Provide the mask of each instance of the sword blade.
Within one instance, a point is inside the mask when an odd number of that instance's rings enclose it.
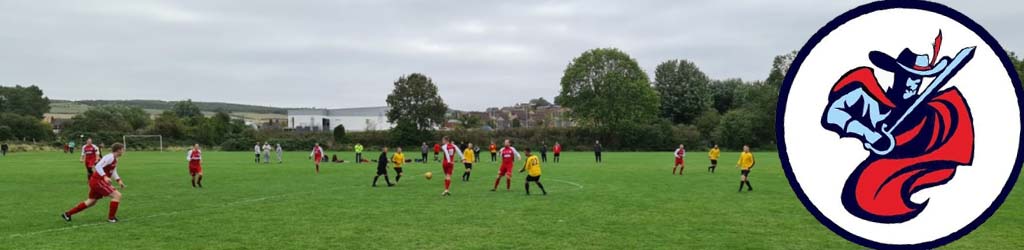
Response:
[[[934,79],[905,112],[900,117],[895,123],[886,130],[890,134],[923,102],[928,99],[942,87],[948,83],[949,79],[965,66],[965,65],[973,56],[975,47],[968,47],[961,50],[951,61],[941,73],[937,76]]]

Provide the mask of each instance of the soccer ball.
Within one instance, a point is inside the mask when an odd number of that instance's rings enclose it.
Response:
[[[433,172],[426,172],[424,175],[424,177],[428,180],[432,179],[433,174],[431,173]]]

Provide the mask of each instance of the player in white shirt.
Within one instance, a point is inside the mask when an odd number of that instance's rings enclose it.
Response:
[[[445,184],[445,189],[441,196],[450,196],[450,192],[451,176],[453,172],[456,153],[460,159],[464,160],[464,156],[462,152],[457,146],[453,144],[447,136],[442,137],[442,143],[441,150],[444,154],[444,158],[442,160],[442,166],[445,177],[444,186]]]
[[[679,170],[679,175],[683,175],[683,169],[685,168],[685,164],[684,160],[686,152],[683,144],[680,144],[678,149],[674,151],[675,163],[673,169],[673,175],[677,174],[676,173],[676,168],[680,169]]]
[[[263,150],[264,160],[264,164],[269,164],[271,159],[271,152],[272,148],[269,143],[270,142],[265,142],[265,143],[262,148]]]
[[[62,219],[68,222],[71,222],[71,216],[92,206],[100,199],[104,197],[111,197],[110,207],[108,213],[108,222],[113,223],[119,222],[116,214],[122,194],[111,185],[111,180],[116,181],[123,190],[126,186],[116,171],[118,158],[122,156],[124,152],[124,145],[120,143],[116,143],[111,146],[112,153],[105,156],[95,165],[94,172],[89,181],[90,192],[87,199],[66,212],[61,214]]]
[[[280,144],[276,144],[276,153],[279,165],[281,163],[283,163],[283,150]]]
[[[260,155],[261,157],[261,148],[259,143],[257,142],[254,147],[255,155],[255,163],[259,164],[261,160]]]

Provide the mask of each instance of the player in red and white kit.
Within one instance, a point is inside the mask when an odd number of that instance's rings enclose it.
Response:
[[[126,186],[117,173],[117,162],[124,152],[124,144],[116,143],[111,146],[112,153],[106,155],[95,165],[93,175],[90,177],[89,184],[90,191],[87,199],[71,209],[61,214],[62,219],[68,222],[71,222],[71,216],[92,206],[101,198],[111,196],[111,200],[108,213],[108,222],[113,223],[119,222],[116,214],[122,194],[111,185],[111,180],[116,181],[123,190]]]
[[[320,143],[316,143],[310,155],[310,157],[314,158],[314,160],[316,168],[316,173],[319,174],[320,163],[323,158],[323,151],[319,144]]]
[[[199,144],[194,144],[192,149],[187,152],[186,157],[189,164],[189,173],[192,178],[192,184],[193,188],[196,188],[198,183],[198,188],[202,188],[201,182],[203,177],[203,173],[201,165],[202,160],[200,148]]]
[[[680,144],[678,149],[674,151],[675,161],[673,169],[673,175],[677,174],[676,173],[676,168],[680,169],[679,170],[679,175],[683,175],[683,169],[685,168],[685,164],[684,159],[686,152],[683,144]]]
[[[494,186],[491,191],[495,191],[500,183],[502,176],[506,176],[506,187],[509,191],[511,187],[511,181],[513,168],[515,160],[521,159],[521,156],[515,148],[511,146],[510,140],[506,139],[504,142],[504,147],[499,150],[499,153],[501,157],[501,164],[499,169],[499,173],[495,181]]]
[[[441,150],[443,153],[442,165],[445,177],[445,189],[441,196],[450,196],[450,192],[451,176],[453,172],[455,159],[453,157],[457,154],[459,155],[460,159],[464,159],[464,155],[456,145],[452,144],[446,135],[442,140]]]
[[[100,148],[92,143],[92,138],[88,138],[85,145],[82,147],[80,161],[84,163],[87,174],[87,179],[91,178],[93,172],[93,168],[99,160],[101,155]]]

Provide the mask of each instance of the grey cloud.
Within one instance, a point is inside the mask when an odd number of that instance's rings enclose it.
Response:
[[[713,78],[765,79],[773,56],[797,49],[825,22],[860,3],[841,1],[535,1],[120,1],[0,1],[0,59],[0,84],[40,84],[51,98],[74,99],[191,99],[293,107],[342,107],[382,105],[393,81],[402,75],[422,71],[433,78],[450,107],[475,111],[490,106],[506,105],[541,96],[551,98],[557,94],[559,78],[569,61],[583,51],[598,47],[617,47],[631,54],[650,75],[659,62],[676,58],[692,60]],[[1024,35],[1016,29],[1024,4],[1017,1],[945,2],[980,22],[1010,50],[1023,51]]]

